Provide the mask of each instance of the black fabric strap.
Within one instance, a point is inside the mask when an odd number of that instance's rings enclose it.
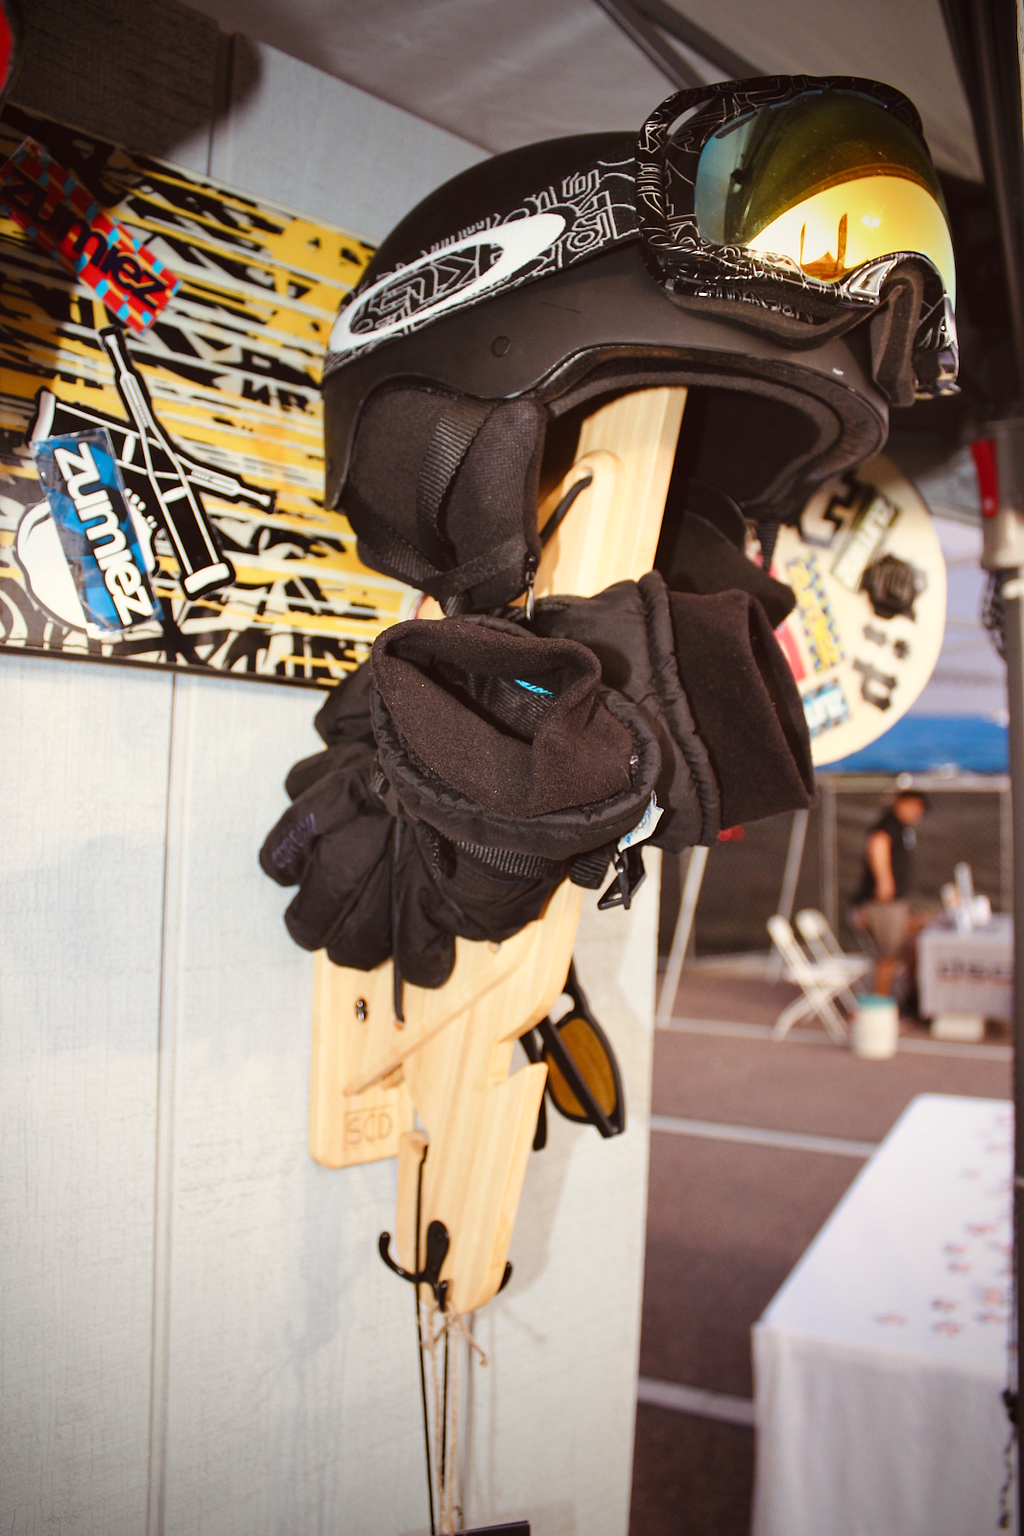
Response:
[[[393,574],[409,584],[429,593],[442,603],[524,561],[525,543],[521,535],[513,535],[495,548],[451,570],[442,570],[432,564],[370,508],[363,498],[350,486],[346,489],[344,509],[358,536]]]
[[[491,846],[459,841],[455,845],[461,852],[499,873],[506,874],[515,878],[535,879],[555,877],[564,867],[564,861],[548,859],[537,855],[529,855]]]
[[[461,397],[451,403],[439,419],[421,467],[417,492],[417,531],[423,551],[439,567],[451,566],[451,551],[438,526],[442,504],[464,458],[476,436],[499,402],[483,402]]]
[[[570,866],[569,877],[571,882],[585,889],[599,889],[603,882],[614,850],[613,845],[607,845],[596,850],[576,857]]]
[[[432,593],[441,602],[448,598],[463,592],[516,565],[523,569],[525,545],[522,534],[515,534],[494,548],[441,575],[433,584]],[[525,586],[525,573],[521,579],[520,590]]]
[[[423,590],[443,574],[371,508],[361,495],[350,485],[346,487],[343,509],[359,539],[365,541],[374,555],[390,568],[388,572]]]
[[[779,522],[766,520],[759,524],[759,530],[763,570],[767,574],[770,570],[779,531]]]

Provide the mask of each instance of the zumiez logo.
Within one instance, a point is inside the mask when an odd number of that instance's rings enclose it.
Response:
[[[105,584],[125,629],[139,618],[152,618],[154,610],[142,573],[135,562],[118,514],[104,485],[88,442],[82,441],[75,452],[58,446],[54,451],[54,457],[87,537],[94,547],[93,552],[103,574]]]

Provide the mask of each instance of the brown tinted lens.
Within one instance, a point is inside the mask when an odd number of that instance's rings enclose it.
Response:
[[[615,1112],[617,1101],[615,1076],[611,1061],[601,1041],[586,1019],[576,1015],[571,1015],[557,1026],[561,1040],[603,1114],[610,1119]],[[548,1083],[553,1098],[560,1111],[571,1118],[583,1120],[587,1119],[586,1111],[570,1087],[560,1069],[549,1053],[544,1053],[549,1069]]]

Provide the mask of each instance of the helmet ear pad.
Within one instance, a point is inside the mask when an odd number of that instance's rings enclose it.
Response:
[[[417,586],[457,611],[460,607],[493,608],[510,601],[526,588],[528,563],[535,565],[540,553],[537,519],[538,482],[548,419],[548,409],[531,398],[469,403],[469,426],[460,421],[468,409],[457,394],[406,381],[380,389],[364,405],[356,431],[351,464],[341,503],[356,533],[360,558],[372,568]]]
[[[873,377],[892,404],[898,407],[909,407],[914,404],[917,392],[914,365],[914,348],[925,296],[925,277],[918,264],[912,261],[903,261],[892,270],[883,287],[883,304],[871,319],[869,329]]]

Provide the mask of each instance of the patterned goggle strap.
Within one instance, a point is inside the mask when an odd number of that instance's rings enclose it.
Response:
[[[625,240],[637,238],[637,225],[634,204],[634,164],[632,158],[615,162],[596,161],[529,195],[513,206],[495,210],[479,228],[456,235],[368,282],[365,278],[343,302],[331,334],[324,370],[325,379],[350,358],[395,337],[411,333],[445,315],[470,306],[507,289],[521,287],[567,269]]]
[[[850,77],[794,77],[742,81],[677,93],[660,106],[643,127],[637,146],[637,210],[642,239],[670,291],[680,298],[746,301],[748,322],[756,327],[759,309],[794,319],[788,342],[805,345],[845,329],[892,298],[914,268],[919,307],[909,323],[918,393],[933,395],[954,387],[958,357],[953,309],[956,287],[955,261],[943,196],[912,102],[888,86]]]

